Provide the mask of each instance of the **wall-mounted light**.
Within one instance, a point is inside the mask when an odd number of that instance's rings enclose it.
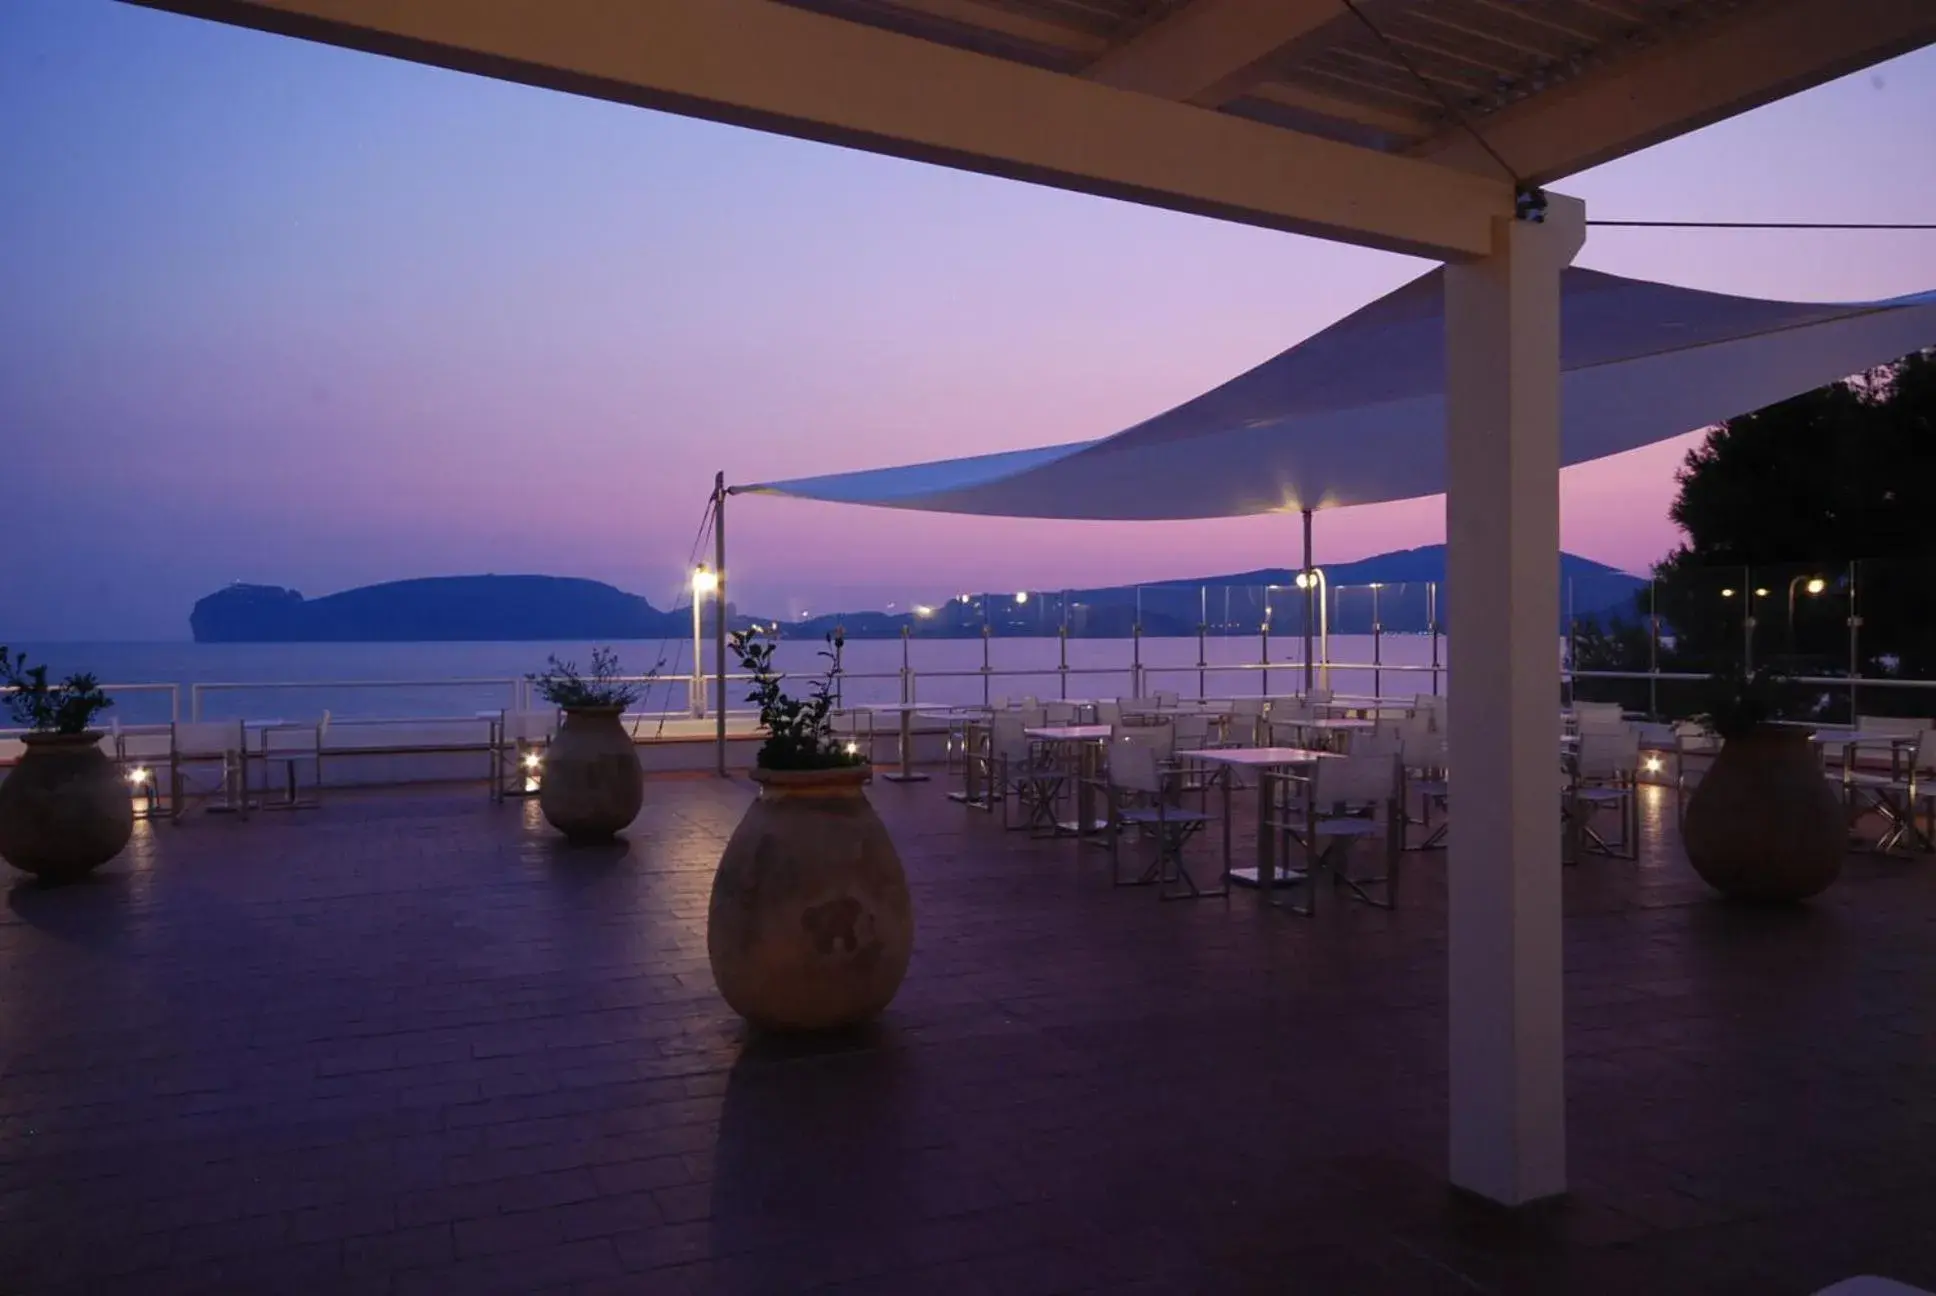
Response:
[[[1664,761],[1658,755],[1649,755],[1644,762],[1644,771],[1649,774],[1660,774],[1664,768]]]
[[[1735,596],[1736,591],[1731,588],[1723,588],[1720,592],[1720,596],[1724,598],[1731,598]]]
[[[1817,577],[1808,580],[1805,586],[1806,592],[1811,595],[1820,595],[1828,586],[1824,579]]]

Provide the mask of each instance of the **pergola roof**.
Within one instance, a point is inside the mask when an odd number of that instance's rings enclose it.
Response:
[[[1515,180],[1541,184],[1936,40],[1936,5],[1926,0],[1355,0],[1363,18],[1338,0],[496,0],[138,0],[134,2],[527,83],[1243,222],[1452,260],[1490,255],[1496,219],[1513,213]],[[1483,135],[1513,173],[1486,154],[1459,118]]]
[[[1444,270],[1434,270],[1224,384],[1127,430],[1099,440],[741,487],[758,493],[916,510],[1004,516],[1105,520],[1190,519],[1357,505],[1437,494],[1446,490]],[[1562,463],[1589,462],[1732,417],[1936,342],[1936,292],[1874,303],[1794,303],[1735,297],[1571,267],[1562,277]]]

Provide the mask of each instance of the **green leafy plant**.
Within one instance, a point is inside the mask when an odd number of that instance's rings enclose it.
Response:
[[[834,650],[843,645],[839,631],[825,636],[829,649],[818,653],[830,663],[824,673],[815,679],[807,699],[795,699],[782,688],[783,676],[772,667],[775,644],[748,630],[732,634],[732,648],[742,668],[754,678],[749,695],[759,709],[760,722],[768,735],[756,758],[760,767],[771,770],[810,770],[843,768],[865,764],[865,759],[833,734],[830,718],[838,659]]]
[[[1729,740],[1747,736],[1760,726],[1782,718],[1783,712],[1777,690],[1784,681],[1773,673],[1764,671],[1743,671],[1737,668],[1711,677],[1708,710],[1695,718],[1711,731]]]
[[[562,661],[555,655],[548,656],[546,670],[526,677],[545,700],[558,707],[570,709],[626,707],[640,696],[641,686],[625,679],[615,651],[608,648],[593,648],[590,672],[581,672],[574,661]],[[662,660],[644,674],[645,679],[653,679],[664,664]]]
[[[83,734],[97,714],[114,704],[101,689],[97,677],[90,673],[74,673],[58,683],[50,683],[47,666],[28,666],[25,654],[12,654],[7,647],[0,645],[0,688],[6,689],[6,708],[15,724],[38,733]]]

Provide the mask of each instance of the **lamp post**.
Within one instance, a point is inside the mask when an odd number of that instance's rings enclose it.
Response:
[[[703,601],[708,596],[716,594],[718,587],[718,575],[710,568],[702,563],[693,570],[690,583],[691,591],[693,646],[692,670],[689,697],[690,708],[693,718],[702,720],[707,710],[705,678],[702,662],[703,644]]]
[[[1818,576],[1796,576],[1789,581],[1787,591],[1787,611],[1791,658],[1799,658],[1798,635],[1796,623],[1797,590],[1800,586],[1809,596],[1817,596],[1823,593],[1827,586],[1826,580]]]
[[[1328,593],[1324,574],[1321,568],[1313,567],[1297,574],[1296,586],[1316,598],[1318,618],[1319,659],[1323,664],[1322,682],[1328,687],[1328,667],[1329,663],[1328,642]],[[1311,667],[1307,650],[1307,680]],[[1309,625],[1307,618],[1307,634]]]

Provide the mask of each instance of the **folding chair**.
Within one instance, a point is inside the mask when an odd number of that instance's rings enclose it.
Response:
[[[1315,914],[1316,879],[1321,872],[1329,874],[1334,886],[1346,888],[1353,899],[1382,909],[1394,909],[1399,867],[1401,822],[1396,801],[1398,790],[1398,756],[1388,753],[1357,753],[1316,762],[1305,776],[1287,775],[1290,800],[1287,814],[1277,822],[1284,839],[1300,842],[1305,854],[1306,903],[1302,909],[1286,902],[1280,906],[1307,918]],[[1368,877],[1352,874],[1351,855],[1358,840],[1381,836],[1385,844],[1385,871]]]
[[[1622,859],[1637,859],[1638,816],[1637,779],[1640,758],[1638,729],[1623,723],[1617,731],[1598,728],[1605,721],[1593,721],[1581,733],[1565,808],[1573,858],[1565,862],[1577,863],[1579,854],[1585,850]],[[1619,836],[1610,842],[1592,826],[1598,812],[1611,808],[1619,812]]]
[[[214,807],[246,816],[249,806],[242,775],[246,740],[241,719],[223,721],[179,722],[172,726],[169,760],[170,816],[178,825],[191,800],[206,804],[222,798]]]
[[[1057,832],[1057,805],[1071,777],[1069,771],[1025,734],[1027,728],[1040,726],[1039,713],[1004,711],[991,716],[989,749],[990,779],[988,786],[1001,805],[1003,829],[1018,827],[1051,835]],[[1027,816],[1020,825],[1011,823],[1008,803],[1011,795]]]
[[[281,764],[284,772],[284,799],[270,804],[265,808],[284,810],[314,808],[319,805],[322,783],[323,745],[330,721],[330,714],[326,709],[315,726],[289,725],[265,730],[262,735],[261,759],[264,765]],[[299,795],[298,770],[305,763],[313,768],[315,794],[305,799]]]
[[[1917,731],[1914,748],[1906,760],[1896,759],[1889,775],[1850,768],[1830,774],[1842,782],[1851,827],[1870,808],[1884,818],[1886,830],[1873,849],[1887,853],[1906,840],[1914,850],[1932,850],[1932,836],[1936,834],[1936,811],[1931,808],[1936,801],[1936,728]],[[1917,809],[1923,808],[1929,827],[1918,826]]]
[[[1117,886],[1157,884],[1159,899],[1205,898],[1228,895],[1228,881],[1224,878],[1217,890],[1206,890],[1197,883],[1184,860],[1184,846],[1211,821],[1206,812],[1184,808],[1180,803],[1182,771],[1160,762],[1156,745],[1130,731],[1111,744],[1108,767],[1112,883]],[[1155,858],[1141,874],[1126,880],[1121,869],[1121,839],[1124,829],[1155,845]]]
[[[493,744],[493,773],[490,792],[493,802],[536,795],[536,786],[542,770],[543,755],[557,729],[559,716],[555,707],[538,710],[504,710],[497,723]]]

